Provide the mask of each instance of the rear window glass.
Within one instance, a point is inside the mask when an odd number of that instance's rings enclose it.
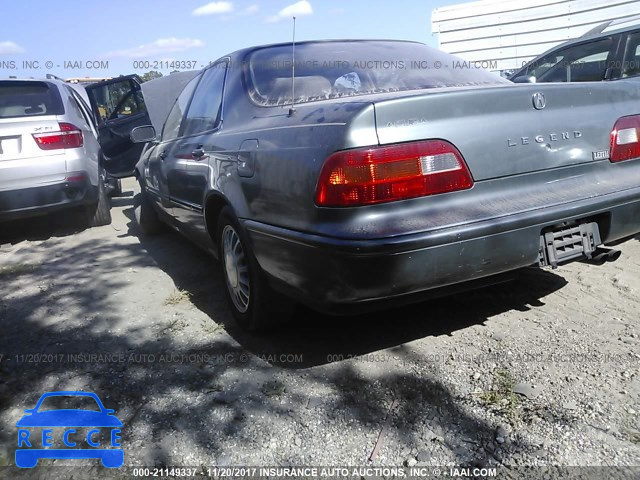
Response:
[[[292,83],[292,45],[266,47],[255,51],[249,55],[247,72],[252,99],[260,105],[287,105],[294,95],[296,103],[359,95],[458,86],[485,85],[509,83],[498,75],[474,67],[453,56],[418,43],[381,41],[357,42],[302,43],[295,47],[295,94]]]
[[[45,82],[22,82],[0,81],[0,118],[26,117],[50,115],[60,115],[64,114],[64,110],[59,92],[56,87]]]

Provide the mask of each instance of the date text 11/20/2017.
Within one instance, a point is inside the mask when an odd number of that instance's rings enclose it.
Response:
[[[352,477],[390,476],[396,478],[422,478],[427,479],[445,477],[495,478],[497,474],[497,468],[443,467],[374,467],[370,466],[358,467],[230,467],[207,467],[205,470],[181,467],[163,467],[153,468],[145,467],[133,469],[133,477],[140,477],[175,476],[173,477],[200,475],[212,478],[235,478],[239,479],[258,478],[321,478],[325,479]]]

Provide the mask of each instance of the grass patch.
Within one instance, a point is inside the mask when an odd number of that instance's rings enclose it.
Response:
[[[271,397],[281,397],[286,392],[286,388],[283,382],[276,380],[266,382],[262,385],[261,390],[266,396]]]
[[[509,372],[504,370],[497,370],[494,375],[494,385],[492,390],[479,393],[479,398],[485,405],[490,406],[497,410],[502,412],[509,421],[513,423],[517,420],[518,416],[517,411],[520,404],[518,396],[512,391],[516,384],[515,380]]]
[[[37,269],[40,265],[28,264],[14,264],[8,265],[0,266],[0,277],[18,275],[29,273],[31,273]]]
[[[183,303],[190,302],[191,297],[190,293],[184,290],[180,289],[175,289],[165,300],[164,304],[168,306],[173,305],[177,305]]]
[[[206,333],[210,335],[214,335],[215,334],[224,332],[225,330],[224,326],[220,324],[218,324],[209,320],[203,320],[201,324],[202,330]]]
[[[178,332],[184,330],[187,326],[188,325],[186,321],[181,317],[176,317],[171,320],[167,329],[168,330],[172,332]]]

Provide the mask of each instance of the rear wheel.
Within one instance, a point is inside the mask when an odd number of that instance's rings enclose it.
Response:
[[[98,199],[96,203],[87,207],[85,211],[88,226],[92,227],[99,226],[109,225],[112,221],[110,209],[111,209],[109,197],[108,197],[105,184],[106,180],[106,175],[105,171],[101,169],[98,182]]]
[[[252,251],[247,236],[229,207],[225,207],[221,212],[218,223],[217,234],[222,272],[225,281],[227,297],[234,317],[240,326],[247,331],[255,332],[268,330],[273,328],[289,319],[293,310],[293,304],[290,300],[275,292],[271,289]]]
[[[145,235],[154,235],[160,233],[164,227],[145,190],[144,185],[140,182],[141,193],[137,196],[140,198],[139,203],[134,209],[134,214],[141,231]]]

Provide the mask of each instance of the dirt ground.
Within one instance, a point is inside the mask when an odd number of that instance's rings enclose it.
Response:
[[[28,475],[13,466],[18,422],[26,408],[33,408],[42,392],[65,390],[94,391],[121,421],[126,466],[259,466],[264,465],[485,466],[508,470],[524,466],[603,466],[610,470],[592,470],[595,479],[617,467],[640,466],[640,381],[640,241],[636,238],[620,246],[622,257],[616,262],[598,266],[578,262],[553,270],[528,269],[514,282],[402,308],[354,317],[330,318],[299,307],[291,325],[271,334],[249,335],[237,329],[226,305],[216,262],[175,232],[147,238],[139,233],[132,213],[137,187],[129,180],[121,197],[113,199],[113,224],[79,231],[63,215],[0,226],[0,460],[0,476]],[[74,461],[42,460],[41,465],[100,465],[93,460]],[[631,478],[640,476],[640,469],[630,470]]]

